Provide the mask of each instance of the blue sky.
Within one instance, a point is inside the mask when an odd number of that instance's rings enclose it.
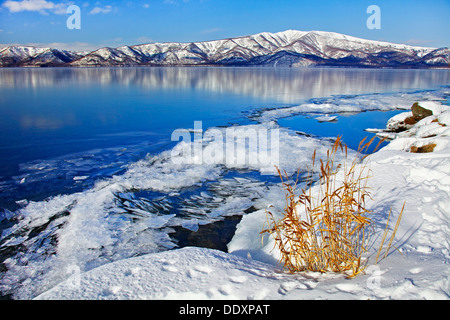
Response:
[[[123,0],[109,1],[95,1],[17,0],[1,0],[0,5],[0,46],[13,44],[49,46],[67,49],[90,50],[106,46],[114,47],[152,42],[185,42],[210,40],[241,36],[263,32],[276,32],[292,29],[306,31],[313,30],[332,31],[368,39],[432,47],[450,47],[450,0],[431,0],[427,1],[405,0],[355,0],[345,1],[317,0],[313,1],[291,0],[154,0],[132,1]],[[71,4],[79,5],[81,12],[81,30],[69,30],[65,23],[70,15],[65,9]],[[367,29],[366,22],[370,15],[366,11],[369,5],[378,5],[381,11],[381,29]]]

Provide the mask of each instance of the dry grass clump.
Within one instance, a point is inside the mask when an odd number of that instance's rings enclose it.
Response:
[[[369,169],[364,165],[357,166],[360,157],[355,157],[351,164],[347,163],[347,148],[338,137],[332,148],[328,150],[326,160],[320,160],[320,178],[315,187],[311,186],[313,181],[309,181],[306,185],[311,187],[301,189],[300,195],[296,195],[298,180],[292,184],[282,182],[286,192],[286,204],[283,217],[280,221],[276,221],[272,213],[267,211],[268,227],[260,233],[269,233],[275,238],[275,245],[281,253],[281,262],[288,271],[293,272],[308,270],[318,272],[332,271],[346,274],[351,278],[365,269],[366,261],[361,257],[367,250],[371,237],[374,233],[373,223],[369,216],[371,212],[366,207],[365,202],[370,196],[367,184],[369,177]],[[372,144],[375,137],[368,142],[361,141],[358,150],[358,156]],[[337,164],[336,155],[339,151],[344,154],[344,160],[342,164]],[[385,257],[391,246],[395,230],[385,254]],[[312,162],[314,168],[316,160],[314,151]],[[278,168],[280,178],[284,181],[283,175]],[[386,237],[388,230],[387,225],[384,236]]]

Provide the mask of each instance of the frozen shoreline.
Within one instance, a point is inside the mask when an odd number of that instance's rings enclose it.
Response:
[[[86,272],[74,268],[72,277],[40,295],[36,299],[370,299],[450,299],[450,248],[449,241],[450,229],[450,108],[435,102],[426,102],[425,105],[433,110],[433,115],[420,121],[407,131],[395,134],[393,141],[368,159],[372,177],[369,183],[373,199],[368,204],[373,211],[378,235],[369,253],[369,266],[365,275],[360,275],[348,281],[343,275],[305,272],[292,275],[281,271],[276,262],[278,252],[272,251],[273,241],[266,237],[262,246],[260,234],[265,220],[265,209],[261,209],[243,216],[234,237],[228,246],[230,254],[210,249],[189,247],[124,259],[98,267]],[[406,204],[401,223],[394,242],[399,251],[394,250],[376,265],[372,265],[390,207],[395,219],[406,199]],[[281,189],[275,187],[268,190],[261,201],[282,209],[284,203],[284,195]],[[427,153],[410,153],[412,146],[418,147],[435,143],[434,151]]]

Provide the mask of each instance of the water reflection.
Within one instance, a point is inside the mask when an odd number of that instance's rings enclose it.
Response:
[[[450,72],[446,70],[403,70],[381,69],[371,70],[365,69],[285,68],[276,69],[272,68],[237,68],[167,67],[145,68],[90,68],[14,69],[0,69],[0,87],[27,88],[57,87],[74,85],[89,86],[93,84],[106,86],[117,84],[123,87],[135,86],[150,90],[165,89],[187,89],[202,90],[213,92],[255,96],[260,99],[275,100],[282,103],[296,103],[300,100],[337,94],[355,94],[373,92],[388,92],[402,90],[408,90],[433,88],[450,83]]]

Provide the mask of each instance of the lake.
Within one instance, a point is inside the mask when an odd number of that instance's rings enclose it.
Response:
[[[383,128],[389,118],[407,108],[416,100],[446,99],[450,81],[449,70],[415,70],[320,68],[309,69],[257,68],[52,68],[0,69],[0,212],[4,211],[0,249],[1,261],[11,258],[28,262],[16,262],[10,270],[19,276],[25,276],[24,266],[45,273],[71,265],[75,259],[80,270],[88,270],[108,262],[136,255],[173,248],[177,244],[189,245],[192,234],[214,224],[228,220],[238,222],[234,217],[256,209],[258,198],[269,198],[271,187],[279,182],[275,175],[265,175],[255,166],[228,167],[222,164],[176,165],[170,162],[170,154],[182,145],[171,139],[172,133],[179,128],[193,129],[195,121],[201,121],[203,132],[210,128],[216,128],[216,132],[230,128],[280,128],[281,163],[287,166],[305,166],[313,150],[329,147],[329,139],[341,135],[348,147],[356,149],[363,136],[373,136],[365,128]],[[40,280],[39,292],[52,282],[48,279]],[[327,119],[335,117],[333,122],[320,120],[325,114]],[[181,235],[174,243],[173,233]]]
[[[356,95],[370,93],[386,93],[433,89],[448,83],[448,70],[408,70],[232,68],[131,68],[77,69],[73,68],[31,69],[0,69],[0,187],[2,192],[0,207],[15,209],[15,202],[24,199],[40,200],[57,192],[73,192],[88,181],[73,183],[73,176],[90,176],[101,177],[116,173],[115,169],[128,162],[137,160],[149,153],[156,153],[171,146],[170,135],[175,129],[192,127],[195,120],[203,120],[203,127],[250,123],[244,113],[257,109],[282,107],[301,103],[309,99],[328,97],[335,95]],[[359,126],[342,119],[336,123],[320,124],[316,121],[302,121],[300,129],[297,119],[282,120],[282,125],[292,126],[302,131],[323,136],[343,134],[348,128],[358,132],[358,140],[365,134],[360,129],[366,127],[381,127],[389,114],[358,120]],[[28,175],[49,168],[50,163],[57,166],[62,162],[72,161],[80,157],[90,157],[90,162],[78,168],[61,168],[60,172],[47,173],[47,179],[33,178]],[[106,165],[110,166],[102,171],[97,169]],[[352,117],[345,117],[350,121],[357,121]],[[38,183],[43,179],[45,186]]]

